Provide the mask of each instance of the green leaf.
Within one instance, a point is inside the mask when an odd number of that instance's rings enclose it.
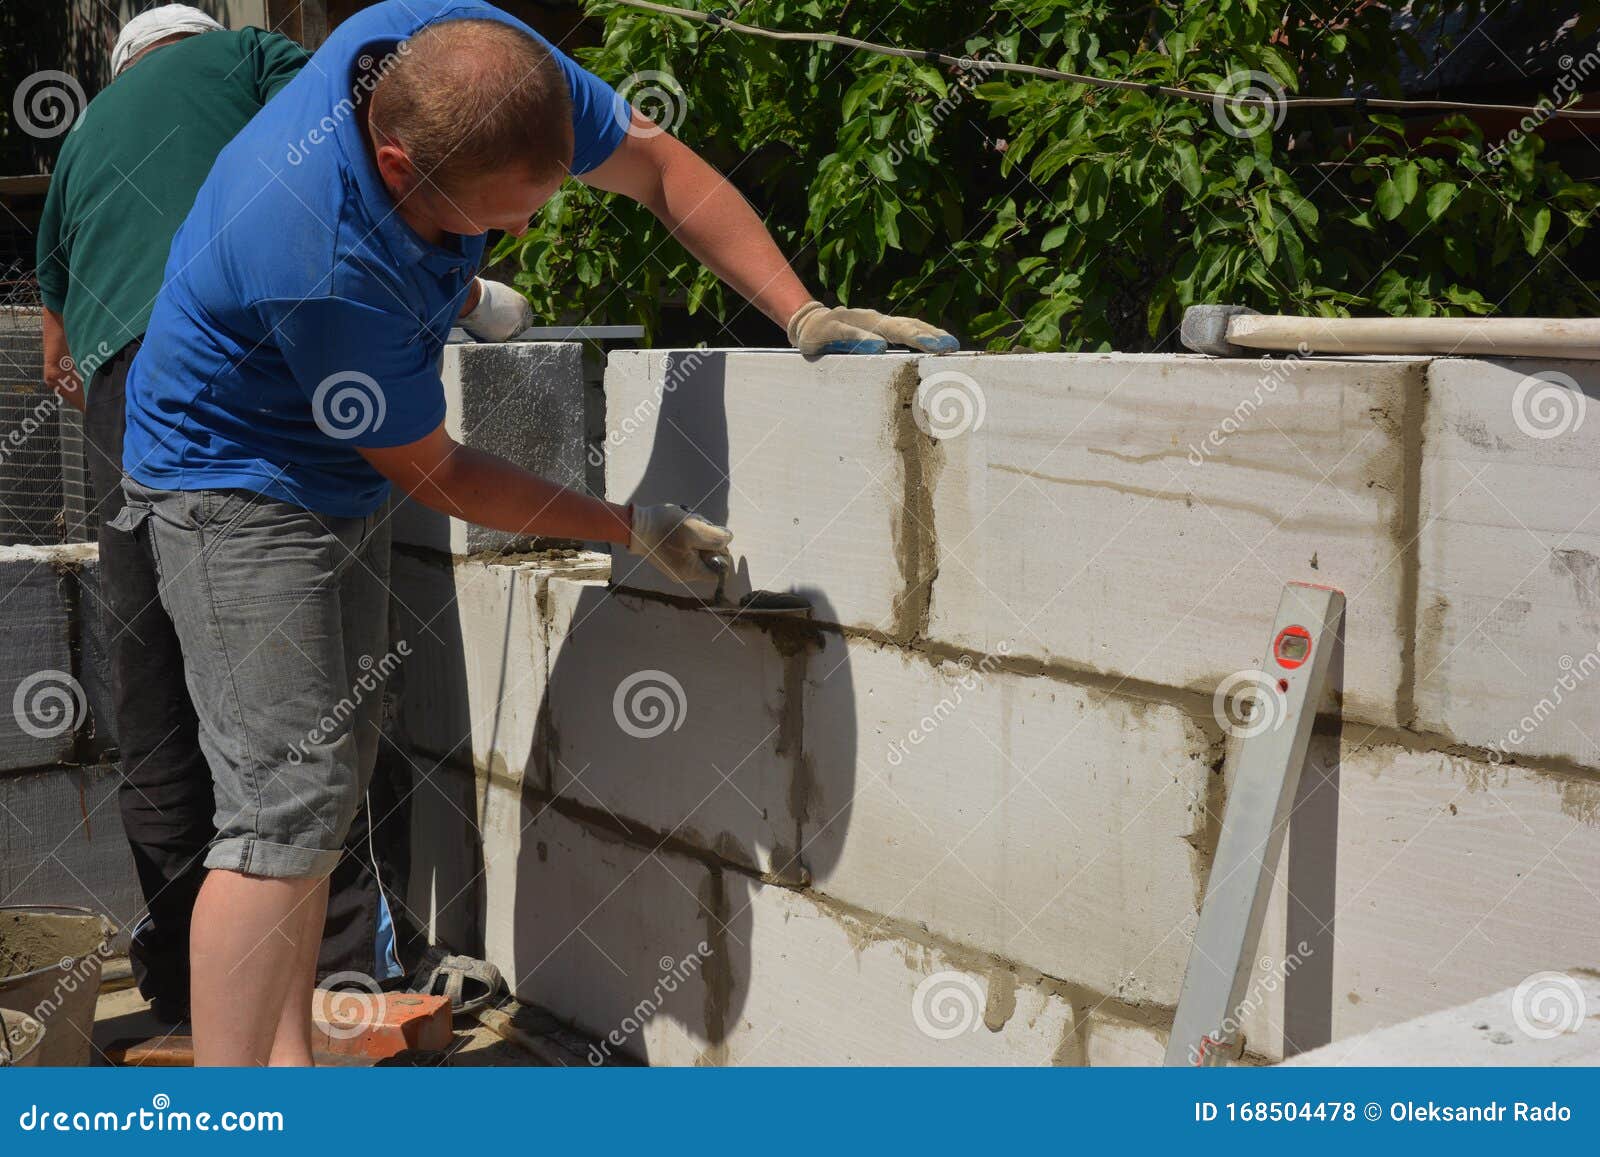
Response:
[[[1525,223],[1525,245],[1529,256],[1537,256],[1543,247],[1550,227],[1552,214],[1548,205],[1541,205],[1534,212],[1530,220]]]
[[[1393,179],[1402,199],[1404,205],[1410,205],[1417,196],[1419,184],[1419,174],[1417,162],[1408,160],[1400,165],[1395,171]]]
[[[1401,190],[1393,179],[1386,179],[1379,186],[1375,194],[1375,203],[1378,211],[1386,220],[1395,220],[1405,208],[1405,199]]]
[[[1455,199],[1459,192],[1458,186],[1451,182],[1440,182],[1429,189],[1426,202],[1426,207],[1430,222],[1436,221],[1443,216]]]
[[[1173,166],[1177,180],[1190,197],[1199,197],[1202,190],[1202,181],[1198,156],[1193,145],[1186,142],[1181,141],[1174,144],[1172,154]]]
[[[1070,223],[1055,226],[1045,234],[1040,243],[1040,252],[1049,252],[1059,247],[1072,231],[1074,226]]]
[[[871,148],[866,154],[865,163],[868,170],[879,179],[888,182],[893,182],[895,178],[895,170],[885,151]]]

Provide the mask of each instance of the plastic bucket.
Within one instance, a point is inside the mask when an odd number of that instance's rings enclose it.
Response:
[[[44,1026],[44,1039],[30,1051],[34,1064],[49,1066],[78,1066],[90,1064],[94,1021],[103,965],[116,927],[103,916],[86,908],[40,905],[0,906],[0,1007],[23,1013]]]
[[[28,1014],[8,1009],[0,1009],[0,1067],[36,1067],[42,1063],[42,1045],[45,1035],[45,1028],[40,1022]]]

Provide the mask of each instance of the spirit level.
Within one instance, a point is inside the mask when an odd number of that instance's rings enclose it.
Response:
[[[1336,647],[1345,600],[1342,591],[1294,582],[1284,587],[1263,672],[1258,672],[1255,708],[1238,752],[1237,775],[1227,803],[1222,830],[1195,933],[1165,1060],[1168,1067],[1216,1064],[1238,1034],[1238,1012],[1256,952],[1272,880],[1305,760],[1332,655]]]

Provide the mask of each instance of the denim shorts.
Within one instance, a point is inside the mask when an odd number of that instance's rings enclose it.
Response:
[[[365,518],[335,518],[245,490],[165,491],[123,479],[127,505],[113,525],[146,538],[154,555],[160,598],[177,631],[188,689],[199,719],[199,740],[214,780],[217,836],[207,850],[205,865],[260,877],[323,877],[333,869],[375,764],[381,727],[383,681],[397,661],[388,653],[389,531],[387,507]]]

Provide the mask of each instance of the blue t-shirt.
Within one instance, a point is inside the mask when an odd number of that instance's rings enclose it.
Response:
[[[505,12],[474,0],[387,0],[352,16],[220,154],[173,242],[159,299],[128,380],[124,470],[143,485],[172,490],[243,488],[331,516],[362,517],[382,505],[389,484],[355,449],[403,445],[429,434],[443,419],[445,407],[437,360],[482,258],[485,236],[450,236],[442,247],[425,242],[397,214],[363,139],[358,109],[371,77],[397,45],[431,23],[457,19],[494,19],[538,35]],[[551,46],[571,93],[575,175],[591,170],[609,157],[625,133],[627,105],[610,87]]]

